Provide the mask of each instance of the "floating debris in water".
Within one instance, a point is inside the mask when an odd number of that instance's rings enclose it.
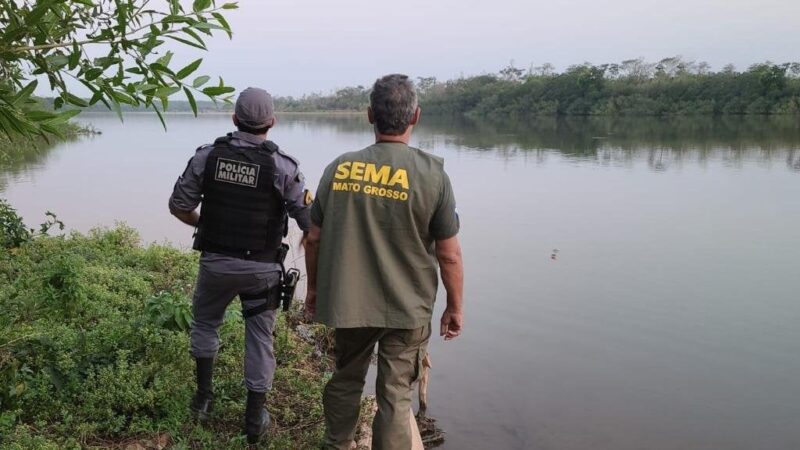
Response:
[[[550,257],[552,260],[556,260],[558,256],[559,250],[559,249],[555,248],[557,249],[553,249]]]

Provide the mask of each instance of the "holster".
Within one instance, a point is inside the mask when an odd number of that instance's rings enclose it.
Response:
[[[242,301],[247,300],[265,299],[265,302],[252,308],[242,310],[243,318],[246,320],[251,317],[258,315],[266,311],[276,310],[281,304],[281,285],[277,285],[261,292],[250,294],[240,294],[239,296]]]

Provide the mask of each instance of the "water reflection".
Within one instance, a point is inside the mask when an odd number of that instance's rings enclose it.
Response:
[[[43,141],[35,143],[24,142],[21,138],[12,142],[0,141],[0,192],[4,191],[18,176],[45,166],[48,160],[57,144],[53,142],[49,143]]]
[[[785,160],[787,168],[800,172],[800,120],[794,116],[751,116],[647,118],[601,117],[538,118],[534,120],[494,122],[456,118],[429,117],[424,115],[416,134],[421,147],[431,149],[443,145],[469,151],[490,152],[502,159],[531,158],[540,163],[546,162],[548,154],[555,152],[574,160],[602,164],[627,165],[636,160],[645,160],[653,171],[665,171],[689,162],[703,166],[711,160],[718,160],[731,167],[736,167],[747,161],[770,163]],[[323,126],[341,134],[363,134],[369,127],[363,114],[347,115],[287,115],[282,117],[283,125],[311,131]]]
[[[800,121],[794,116],[762,117],[729,117],[621,118],[596,117],[540,118],[533,121],[494,123],[462,119],[427,118],[420,128],[428,139],[421,145],[433,147],[439,143],[481,151],[494,151],[501,158],[514,159],[525,153],[535,152],[537,160],[543,162],[549,153],[556,152],[571,159],[583,161],[595,161],[600,164],[628,164],[635,160],[644,159],[653,171],[664,171],[691,161],[703,167],[709,160],[719,160],[728,165],[737,166],[746,161],[769,163],[785,159],[788,168],[798,171],[798,150],[800,146]]]

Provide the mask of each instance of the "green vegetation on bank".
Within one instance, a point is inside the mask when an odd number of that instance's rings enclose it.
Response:
[[[421,105],[426,116],[469,116],[477,118],[507,119],[512,118],[525,119],[537,116],[579,116],[592,115],[625,116],[785,114],[800,114],[800,63],[773,64],[768,62],[751,66],[742,72],[729,65],[715,72],[705,63],[694,63],[674,56],[655,63],[634,59],[612,64],[593,65],[588,63],[572,66],[559,73],[549,64],[524,70],[511,65],[496,73],[460,78],[443,82],[431,77],[417,79]],[[299,98],[279,97],[275,100],[277,110],[295,112],[351,110],[363,111],[369,103],[369,89],[362,86],[340,89],[328,95],[314,94]]]
[[[47,137],[39,136],[26,137],[16,136],[12,139],[5,135],[0,134],[0,168],[7,166],[12,165],[17,161],[25,158],[33,152],[44,151],[50,147],[56,141],[72,139],[81,134],[91,133],[91,131],[71,122],[59,124],[55,128],[59,134]]]
[[[730,65],[717,72],[711,71],[706,63],[695,64],[676,57],[664,59],[658,63],[648,63],[640,59],[625,61],[620,64],[591,65],[587,64],[572,66],[562,73],[555,73],[548,66],[525,71],[511,66],[504,69],[497,75],[485,75],[438,83],[433,80],[422,86],[424,110],[430,114],[464,114],[475,117],[504,118],[522,118],[536,116],[590,115],[614,115],[651,116],[704,114],[709,115],[732,114],[800,114],[800,63],[773,64],[767,63],[754,65],[741,73]]]
[[[707,64],[690,62],[674,56],[652,64],[638,58],[613,64],[592,65],[588,63],[572,66],[559,73],[550,64],[524,70],[511,65],[495,73],[441,81],[431,77],[418,77],[416,82],[425,116],[464,116],[486,119],[528,119],[532,117],[587,116],[773,115],[800,114],[800,63],[758,63],[741,72],[729,64],[718,71],[711,70]],[[361,85],[336,90],[328,94],[315,93],[300,97],[278,96],[274,98],[276,110],[282,112],[313,112],[364,111],[369,104],[370,89]],[[185,101],[172,101],[169,112],[190,112],[195,108],[201,112],[233,112],[230,104],[197,101],[194,107]],[[143,110],[128,105],[123,110]],[[90,109],[101,110],[100,104]]]
[[[50,215],[48,225],[37,231],[28,230],[9,205],[0,199],[0,417],[0,447],[5,449],[124,448],[131,444],[150,449],[167,442],[171,448],[245,448],[245,441],[240,434],[245,392],[242,382],[243,348],[243,322],[237,307],[231,308],[220,331],[222,344],[215,373],[216,408],[213,423],[205,428],[192,422],[187,407],[194,389],[194,370],[188,347],[188,324],[191,320],[189,298],[197,267],[197,255],[163,245],[141,246],[136,232],[124,226],[64,236],[50,236],[47,231],[60,224]],[[322,433],[321,390],[328,370],[327,359],[295,330],[296,314],[280,315],[275,345],[279,365],[267,405],[274,419],[269,448],[314,448]]]

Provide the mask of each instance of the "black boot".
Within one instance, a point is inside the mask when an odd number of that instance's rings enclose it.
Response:
[[[270,418],[267,410],[265,406],[265,402],[266,394],[248,391],[245,413],[245,426],[244,431],[247,437],[248,444],[254,444],[258,443],[261,437],[265,434],[270,423]]]
[[[196,368],[197,390],[194,398],[190,406],[191,410],[199,421],[204,422],[210,419],[213,403],[213,396],[212,379],[214,362],[214,358],[196,358]]]

